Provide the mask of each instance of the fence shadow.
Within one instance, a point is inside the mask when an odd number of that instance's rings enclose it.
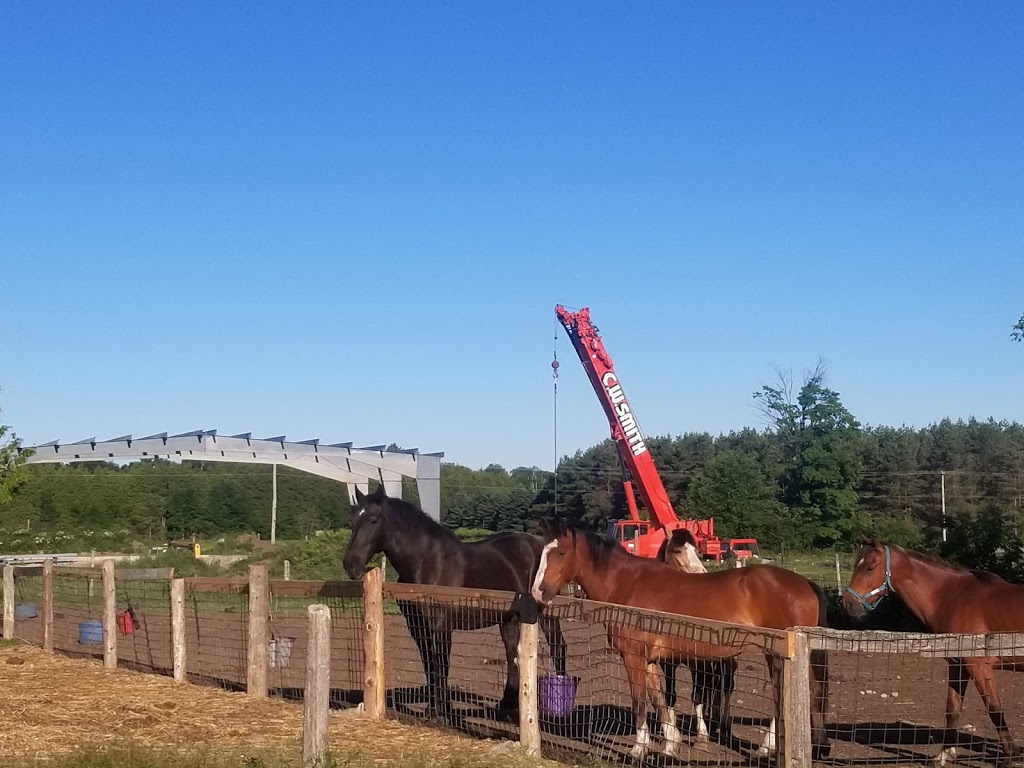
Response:
[[[944,728],[897,721],[889,722],[834,723],[827,725],[828,736],[835,741],[843,741],[869,747],[892,756],[886,763],[897,763],[930,764],[942,744]],[[956,746],[960,749],[967,749],[979,753],[973,759],[997,759],[1000,749],[998,742],[991,739],[962,732],[958,733]],[[829,761],[832,765],[863,765],[880,763],[877,758],[847,758]],[[932,747],[927,753],[905,747]],[[960,754],[961,761],[968,757]]]

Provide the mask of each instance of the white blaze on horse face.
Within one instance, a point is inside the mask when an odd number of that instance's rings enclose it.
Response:
[[[763,742],[757,752],[762,755],[765,755],[776,750],[776,722],[774,716],[771,720]]]
[[[700,559],[696,549],[688,541],[683,548],[683,556],[687,572],[692,573],[706,573],[707,571]]]
[[[540,557],[538,570],[532,588],[532,595],[537,602],[543,602],[541,588],[547,567],[549,553],[553,550],[557,548],[558,544],[557,540],[553,540],[546,545],[543,549]]]

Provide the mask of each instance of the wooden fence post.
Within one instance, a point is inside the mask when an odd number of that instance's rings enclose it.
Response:
[[[118,631],[116,613],[116,592],[115,569],[113,560],[108,559],[103,561],[102,566],[103,608],[104,667],[108,669],[116,669],[117,663]]]
[[[13,640],[15,636],[15,579],[14,566],[10,564],[6,564],[3,569],[4,606],[3,627],[3,639],[8,640]]]
[[[782,717],[777,732],[783,741],[780,747],[783,756],[782,765],[794,768],[811,768],[812,748],[810,716],[811,711],[810,672],[810,653],[808,636],[802,630],[789,631],[789,655],[783,660],[782,679]]]
[[[534,602],[531,610],[526,610],[524,605],[520,609],[520,636],[517,648],[517,659],[519,668],[520,686],[519,691],[520,745],[528,756],[535,757],[540,756],[541,744],[541,736],[538,707],[538,665],[539,627],[536,604]]]
[[[52,653],[54,649],[53,626],[53,574],[54,560],[46,559],[43,564],[43,586],[42,609],[43,639],[43,651]]]
[[[261,697],[267,696],[268,629],[269,617],[269,586],[267,565],[250,565],[248,594],[249,622],[248,648],[247,691],[250,695]]]
[[[308,634],[304,699],[303,744],[303,763],[318,768],[322,766],[329,746],[329,718],[331,651],[331,614],[327,605],[316,604],[308,606]]]
[[[363,700],[365,713],[372,719],[384,719],[386,709],[384,667],[384,642],[383,581],[381,569],[375,568],[366,573],[363,580],[364,598],[364,638],[365,670],[363,688]]]
[[[183,682],[186,678],[186,643],[185,620],[185,580],[180,578],[171,580],[170,594],[171,606],[171,623],[173,670],[174,681]]]
[[[290,580],[290,561],[286,559],[283,562],[283,577],[285,581]]]

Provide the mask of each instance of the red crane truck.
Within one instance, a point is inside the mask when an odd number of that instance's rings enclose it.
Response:
[[[558,304],[555,312],[574,347],[609,420],[611,436],[617,447],[623,470],[625,495],[630,518],[609,523],[609,534],[631,553],[645,557],[656,557],[661,545],[674,530],[683,528],[691,531],[696,539],[702,557],[719,562],[722,556],[722,541],[714,534],[714,520],[681,520],[674,511],[631,405],[626,397],[610,356],[605,348],[598,331],[591,321],[588,307],[573,312]],[[637,505],[634,483],[648,512],[648,520],[641,519]]]

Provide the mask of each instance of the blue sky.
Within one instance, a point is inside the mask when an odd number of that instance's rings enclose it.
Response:
[[[831,384],[862,423],[924,425],[947,416],[1024,420],[1024,347],[1009,342],[1009,329],[1024,310],[1024,52],[1024,7],[1018,3],[586,3],[221,4],[6,4],[0,16],[0,290],[6,328],[0,374],[2,417],[28,442],[202,429],[435,449],[464,464],[551,465],[554,304],[590,307],[646,433],[725,432],[758,422],[751,396],[778,365],[800,371],[827,357]],[[566,454],[605,438],[607,423],[564,334],[559,330],[559,449]]]

